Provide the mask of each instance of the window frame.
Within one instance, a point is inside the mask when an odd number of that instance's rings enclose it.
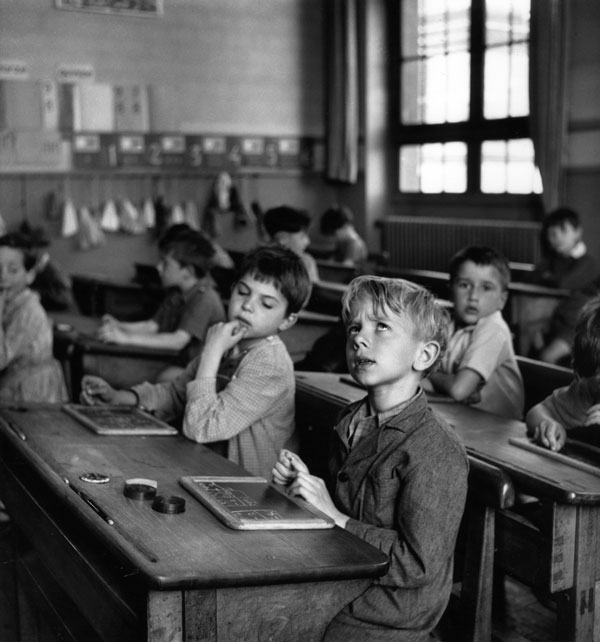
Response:
[[[391,45],[390,68],[390,112],[394,163],[393,164],[395,195],[394,200],[405,202],[458,202],[468,200],[478,203],[491,202],[508,204],[538,204],[541,194],[483,193],[480,188],[481,174],[481,143],[488,140],[505,140],[531,137],[530,118],[526,116],[487,120],[483,116],[485,40],[485,0],[471,0],[471,28],[470,51],[471,57],[470,80],[470,99],[469,118],[466,122],[454,123],[403,125],[401,119],[401,68],[402,64],[401,47],[401,5],[403,0],[390,0],[388,4],[389,16],[389,37]],[[467,146],[467,189],[463,194],[447,193],[429,194],[421,192],[402,192],[399,185],[400,167],[400,145],[438,142],[443,143],[452,141],[464,142]]]

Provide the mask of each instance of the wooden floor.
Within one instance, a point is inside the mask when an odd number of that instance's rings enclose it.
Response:
[[[504,622],[495,622],[494,627],[493,642],[560,642],[554,636],[554,613],[542,605],[530,591],[513,580],[506,579],[507,604]],[[13,571],[13,562],[8,538],[0,538],[0,642],[21,642],[15,616],[17,605]],[[455,638],[452,642],[464,642]],[[50,638],[44,637],[44,642]]]

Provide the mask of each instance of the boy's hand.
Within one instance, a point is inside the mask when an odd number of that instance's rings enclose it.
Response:
[[[300,497],[334,520],[335,524],[343,528],[345,527],[349,517],[338,510],[335,505],[323,480],[304,471],[299,471],[287,491],[289,495]]]
[[[300,458],[292,452],[284,449],[280,451],[279,458],[274,467],[272,473],[274,483],[287,486],[291,484],[296,479],[298,472],[302,472],[309,473],[308,468]]]
[[[113,316],[109,314],[106,314],[102,316],[101,320],[101,324],[104,325],[118,325],[119,321]]]
[[[115,325],[102,325],[98,330],[97,335],[102,341],[119,344],[127,341],[127,336],[124,332]]]
[[[206,334],[204,351],[208,350],[220,353],[219,356],[220,357],[242,340],[248,329],[236,320],[230,322],[219,322],[211,326]]]
[[[595,404],[590,407],[587,413],[586,420],[584,425],[589,426],[589,425],[600,424],[600,404]]]
[[[566,430],[562,425],[555,421],[544,419],[534,428],[533,437],[537,442],[553,451],[559,451],[566,444]]]
[[[115,403],[117,396],[117,391],[113,388],[102,378],[90,375],[87,375],[82,378],[80,400],[84,405],[96,405],[111,404]]]

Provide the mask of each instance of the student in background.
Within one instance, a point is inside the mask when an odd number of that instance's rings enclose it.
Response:
[[[333,260],[347,266],[355,266],[358,272],[363,268],[367,260],[368,252],[366,245],[354,227],[353,221],[354,219],[352,211],[344,205],[333,205],[322,214],[320,221],[320,231],[325,236],[334,237],[335,243],[333,254]]]
[[[34,268],[34,279],[31,285],[31,289],[38,293],[43,308],[47,311],[64,311],[77,312],[77,307],[72,291],[72,285],[69,277],[63,271],[51,258],[47,249],[50,243],[42,227],[33,228],[26,221],[21,224],[17,233],[36,253],[37,259]]]
[[[568,432],[575,428],[587,426],[599,433],[593,442],[598,443],[600,437],[600,297],[594,297],[583,306],[576,325],[573,349],[573,366],[576,377],[569,386],[559,388],[529,411],[526,416],[527,432],[540,444],[551,450],[558,451],[565,445]]]
[[[539,352],[536,356],[545,362],[562,364],[570,360],[575,325],[578,314],[585,301],[596,292],[597,287],[595,283],[600,276],[600,267],[594,257],[589,254],[583,239],[583,230],[577,213],[571,209],[562,207],[550,212],[543,221],[542,240],[546,256],[534,272],[533,279],[545,285],[572,290],[571,295],[559,304],[552,315],[546,336],[539,338],[537,342]]]
[[[244,257],[240,270],[240,276],[231,293],[228,310],[228,321],[217,323],[210,328],[202,351],[175,381],[156,384],[144,383],[127,390],[115,390],[99,377],[85,376],[82,382],[82,403],[94,404],[140,405],[166,421],[177,421],[183,413],[183,434],[193,441],[224,446],[224,455],[256,475],[269,475],[274,461],[281,448],[294,444],[294,406],[295,382],[292,362],[286,347],[277,334],[294,326],[298,313],[310,295],[311,285],[302,261],[289,249],[277,246],[264,246],[250,252]]]
[[[158,268],[163,287],[171,289],[152,319],[136,322],[122,322],[109,315],[105,316],[98,332],[98,337],[107,342],[158,348],[168,348],[181,351],[181,367],[168,368],[159,375],[158,381],[167,381],[180,374],[189,361],[199,353],[209,327],[215,323],[225,319],[224,307],[210,274],[214,250],[209,240],[201,233],[184,226],[173,226],[172,230],[167,230],[159,242],[160,260]]]
[[[303,461],[288,449],[281,452],[273,470],[273,482],[288,486],[288,493],[303,498],[331,517],[335,523],[389,554],[390,567],[386,575],[378,579],[335,617],[325,634],[325,642],[357,640],[426,641],[445,610],[452,588],[454,546],[466,499],[468,466],[465,450],[455,432],[430,410],[420,384],[444,352],[448,331],[448,315],[427,290],[406,281],[364,275],[353,280],[343,298],[343,317],[347,330],[346,354],[350,375],[367,390],[367,397],[346,407],[335,427],[330,469],[331,492],[323,479],[312,476]]]
[[[40,302],[40,295],[30,288],[36,277],[36,268],[39,258],[28,235],[13,233],[0,236],[0,404],[17,404],[23,402],[42,402],[61,403],[69,400],[61,365],[53,358],[53,335],[52,324]],[[0,536],[9,531],[11,520],[2,501],[0,501]]]
[[[35,267],[38,258],[28,239],[18,234],[8,234],[0,238],[0,326],[0,403],[39,402],[63,402],[69,400],[62,370],[59,363],[53,358],[53,337],[52,324],[42,306],[38,295],[30,287],[35,277]]]
[[[317,265],[315,259],[304,250],[310,245],[309,229],[311,221],[310,215],[306,211],[283,205],[267,210],[264,214],[263,221],[264,227],[271,240],[294,251],[302,260],[312,282],[317,282],[319,278]]]
[[[494,249],[481,246],[470,246],[459,251],[451,260],[449,268],[451,290],[454,312],[447,352],[441,361],[439,369],[431,374],[429,381],[434,390],[447,394],[456,400],[493,413],[521,420],[524,407],[524,395],[523,382],[516,360],[510,331],[501,314],[507,299],[510,273],[507,259]]]

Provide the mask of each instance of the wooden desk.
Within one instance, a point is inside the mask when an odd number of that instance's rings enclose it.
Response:
[[[55,356],[62,362],[72,399],[79,400],[81,378],[85,374],[94,374],[103,378],[116,388],[126,388],[144,381],[154,381],[158,374],[168,366],[178,363],[179,351],[172,349],[117,344],[104,342],[94,337],[101,320],[91,317],[66,313],[51,313],[54,329]]]
[[[505,419],[458,403],[431,403],[435,411],[452,425],[461,437],[470,456],[498,467],[509,476],[517,490],[540,498],[544,509],[541,522],[536,526],[508,511],[500,512],[496,527],[496,566],[529,585],[552,594],[557,603],[557,639],[584,642],[600,639],[600,606],[594,606],[600,591],[600,476],[510,444],[508,438],[525,436],[525,426],[522,422]],[[325,449],[323,431],[331,427],[331,420],[346,403],[362,398],[364,392],[354,386],[343,383],[337,374],[297,372],[297,399],[299,404],[308,403],[319,418],[319,425],[314,424],[303,441],[312,441],[310,449]],[[324,462],[316,460],[317,469]]]
[[[320,639],[328,623],[343,606],[365,590],[370,581],[387,570],[387,557],[370,545],[342,529],[302,531],[238,531],[227,528],[177,483],[182,475],[245,475],[245,471],[209,450],[182,437],[100,437],[87,430],[55,406],[31,406],[26,411],[0,409],[0,486],[4,500],[18,529],[32,546],[18,557],[19,579],[36,587],[38,605],[63,600],[67,610],[77,615],[95,635],[78,639],[112,642],[224,641],[249,639],[299,641]],[[125,479],[143,477],[157,480],[159,494],[184,496],[187,510],[178,516],[156,513],[147,502],[126,499],[122,492]],[[115,522],[111,526],[65,483],[64,479],[85,492]],[[107,484],[86,484],[78,478],[84,472],[100,472],[111,477]],[[5,421],[15,423],[26,438],[21,438]]]
[[[161,286],[141,285],[133,281],[111,277],[101,274],[71,274],[73,294],[80,311],[84,314],[98,318],[104,314],[111,314],[124,321],[135,321],[149,318],[156,312],[165,295],[165,290]]]

